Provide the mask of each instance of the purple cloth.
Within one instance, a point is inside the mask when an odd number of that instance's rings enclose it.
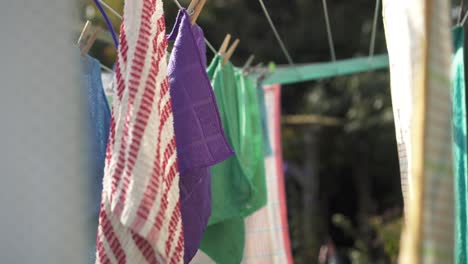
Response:
[[[222,126],[214,94],[206,72],[206,49],[202,29],[196,25],[191,26],[189,16],[185,10],[180,10],[172,32],[168,37],[168,41],[175,41],[169,63],[168,71],[174,118],[174,122],[180,179],[179,185],[180,191],[181,210],[185,244],[184,259],[185,263],[189,263],[198,250],[203,233],[207,225],[211,212],[211,179],[209,167],[226,159],[234,153],[227,141]]]

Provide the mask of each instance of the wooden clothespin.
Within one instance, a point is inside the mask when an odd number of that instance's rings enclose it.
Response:
[[[96,27],[92,34],[91,35],[87,40],[85,45],[81,48],[81,55],[83,56],[87,54],[91,48],[97,38],[98,33],[100,32],[100,28]]]
[[[223,65],[227,64],[228,60],[229,61],[237,47],[240,42],[239,38],[238,40],[237,38],[228,50],[225,55],[223,61]]]
[[[206,0],[192,0],[187,10],[190,16],[191,23],[193,26],[196,22],[206,2]]]
[[[228,33],[225,37],[225,38],[218,52],[220,54],[223,56],[225,55],[223,54],[225,54],[229,44],[231,37],[230,33],[229,35]]]

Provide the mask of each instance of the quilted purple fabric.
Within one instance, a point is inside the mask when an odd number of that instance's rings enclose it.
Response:
[[[203,32],[199,26],[190,24],[190,18],[185,10],[180,10],[174,27],[168,37],[168,41],[175,41],[169,63],[168,70],[170,85],[170,90],[174,115],[174,122],[180,179],[179,185],[180,189],[181,212],[184,231],[184,241],[185,246],[184,259],[185,263],[189,263],[198,250],[201,239],[211,213],[211,183],[209,167],[226,159],[234,153],[225,136],[214,94],[206,72],[206,50]]]

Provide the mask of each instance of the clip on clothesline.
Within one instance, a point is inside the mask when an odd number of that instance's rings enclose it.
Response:
[[[227,63],[230,59],[238,45],[240,41],[239,39],[236,39],[233,44],[229,47],[229,43],[231,38],[231,34],[227,34],[218,52],[223,58],[223,65]]]
[[[118,40],[117,35],[114,30],[109,18],[104,10],[102,6],[106,8],[114,15],[121,20],[123,20],[123,16],[115,10],[108,4],[103,0],[93,0],[103,16],[110,31],[116,48],[118,48]],[[191,22],[194,24],[200,13],[203,7],[207,0],[193,0],[190,5],[189,9],[192,14]],[[90,26],[90,21],[87,21],[79,37],[78,42],[81,42],[82,38],[86,35],[89,30]],[[216,53],[216,51],[211,44],[205,37],[205,41],[210,50]],[[101,68],[109,72],[113,72],[113,70],[106,66],[100,63]],[[177,0],[173,0],[180,9],[183,8]]]
[[[229,34],[227,34],[224,39],[224,40],[221,45],[219,50],[218,53],[223,56],[226,52],[231,38],[231,35]]]
[[[272,21],[270,16],[262,0],[259,0],[266,17],[286,57],[291,65],[295,65],[281,38],[275,26]],[[196,21],[200,13],[206,2],[206,0],[192,0],[192,1],[188,9],[189,14],[192,16],[191,22],[193,25]],[[113,36],[115,42],[116,38],[117,40],[115,32],[113,32],[113,28],[105,12],[100,4],[101,4],[113,13],[117,17],[122,20],[122,15],[116,11],[103,0],[94,0],[106,20]],[[212,52],[216,54],[217,53],[212,44],[205,38],[204,39],[207,45]],[[179,8],[183,8],[181,4],[180,4],[178,0],[173,0],[174,2]],[[237,47],[238,40],[236,45]]]
[[[237,38],[229,48],[224,56],[223,61],[223,65],[227,64],[228,60],[229,61],[237,47],[240,42],[239,38],[238,40]]]
[[[188,8],[188,12],[190,16],[190,20],[192,25],[194,25],[200,14],[206,2],[206,0],[192,0]],[[181,5],[177,2],[179,6]]]
[[[301,75],[301,71],[295,70],[296,67],[288,51],[275,26],[263,1],[264,0],[258,0],[265,14],[267,20],[280,46],[290,65],[291,65],[297,76],[293,78],[295,80],[289,80],[289,82],[297,82],[297,80],[305,80],[309,77],[314,79],[318,76],[309,76],[304,77]],[[380,6],[380,0],[376,0],[376,5],[374,14],[374,18],[369,57],[373,59],[373,55],[375,46],[375,39],[378,14],[378,10]],[[388,57],[379,56],[376,60],[371,63],[368,63],[368,67],[361,67],[357,72],[362,71],[366,68],[370,69],[371,68],[375,69],[388,67]],[[326,0],[323,0],[324,6],[325,17],[327,25],[327,30],[329,38],[330,49],[332,54],[332,58],[336,58],[334,50],[334,43],[331,34],[331,27],[329,21],[328,10],[326,4]],[[193,0],[189,9],[189,14],[198,16],[200,14],[201,8],[196,12],[195,11],[193,5],[197,7],[203,6],[206,0]],[[123,17],[111,7],[103,0],[95,0],[101,3],[115,15],[120,19]],[[217,53],[212,44],[205,38],[205,42],[212,52],[216,54]],[[460,23],[464,24],[468,16],[468,12]],[[335,75],[346,74],[353,71],[345,71],[340,73],[335,73]],[[177,0],[173,0],[179,8],[183,8]],[[226,52],[227,46],[228,44],[221,46],[226,48],[222,50],[221,54]],[[351,59],[351,61],[360,61],[363,59],[359,58],[357,59]],[[231,47],[233,52],[238,43],[236,40],[237,44]],[[230,35],[226,37],[229,44]],[[344,60],[343,63],[347,64],[348,60]],[[337,64],[337,69],[340,68]]]
[[[191,24],[195,23],[203,7],[206,2],[206,0],[193,0],[190,5],[189,8],[188,12],[193,14],[194,16],[195,17],[191,19],[191,21],[195,21]],[[108,4],[103,0],[93,0],[99,2],[118,18],[123,21],[123,16],[115,10]],[[216,51],[211,43],[205,38],[204,37],[205,42],[210,50],[214,53],[216,54]],[[184,7],[177,1],[179,0],[173,0],[176,5],[177,5],[180,10]],[[113,26],[109,28],[113,29]]]

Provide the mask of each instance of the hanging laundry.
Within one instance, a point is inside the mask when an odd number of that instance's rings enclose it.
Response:
[[[162,0],[135,0],[125,2],[123,22],[121,28],[118,55],[115,70],[116,93],[113,99],[113,107],[103,186],[102,199],[97,242],[97,263],[183,263],[184,243],[179,197],[179,177],[171,100],[167,75],[167,66],[166,62],[167,50]]]
[[[100,204],[106,152],[107,142],[109,133],[110,119],[110,111],[104,91],[101,79],[101,71],[99,61],[89,56],[84,56],[81,61],[83,72],[82,77],[83,83],[87,92],[87,96],[89,119],[89,130],[91,142],[91,166],[92,170],[90,176],[91,177],[90,181],[92,189],[91,194],[92,193],[90,211],[91,209],[91,217],[98,219]]]
[[[266,177],[268,193],[268,201],[266,206],[245,219],[245,245],[243,257],[241,263],[266,263],[264,264],[276,263],[280,264],[287,263],[293,263],[289,237],[286,198],[282,161],[280,127],[280,117],[281,113],[280,106],[281,87],[277,85],[265,87],[266,110],[269,127],[268,131],[273,151],[273,154],[265,159]],[[199,251],[191,263],[192,264],[214,264],[215,262],[207,255],[203,251]],[[229,234],[223,239],[230,239]],[[226,233],[226,230],[219,231]],[[224,236],[220,236],[221,241]]]
[[[404,205],[406,209],[411,190],[412,179],[411,174],[412,169],[411,164],[411,130],[413,111],[413,91],[412,87],[414,82],[416,67],[411,67],[418,62],[412,52],[413,50],[410,41],[410,36],[416,36],[415,28],[407,26],[409,22],[404,11],[404,5],[394,4],[392,6],[391,1],[384,1],[383,12],[386,38],[389,57],[391,80],[391,93],[397,145],[398,151],[402,192],[404,200]]]
[[[240,122],[239,96],[232,64],[223,65],[223,60],[220,56],[216,56],[208,68],[208,75],[213,86],[217,101],[224,130],[230,144],[236,153],[236,155],[219,164],[211,167],[212,212],[207,229],[204,233],[200,249],[210,256],[217,263],[239,263],[242,258],[244,243],[244,226],[243,215],[248,209],[248,204],[252,196],[253,190],[252,184],[243,169],[238,156],[243,154],[240,147],[241,143]]]
[[[264,88],[261,84],[261,82],[257,81],[257,95],[261,118],[262,126],[263,137],[264,147],[264,152],[265,156],[269,156],[273,154],[273,153],[270,141],[268,123],[267,111],[265,101],[265,93]]]
[[[210,77],[217,101],[224,130],[230,144],[236,153],[236,155],[219,164],[212,167],[212,214],[209,220],[209,225],[218,223],[230,218],[245,215],[248,208],[248,204],[253,194],[253,188],[248,176],[244,171],[239,159],[239,156],[243,154],[241,150],[241,144],[240,123],[239,94],[232,64],[222,65],[222,57],[216,56],[208,68],[208,76]],[[217,197],[223,197],[223,199],[217,199]]]
[[[108,100],[108,104],[111,105],[113,104],[113,95],[115,94],[114,87],[114,73],[104,72],[101,75],[101,77],[104,89],[105,94]]]
[[[408,169],[410,174],[409,180],[409,193],[405,201],[405,223],[401,241],[399,263],[454,263],[454,257],[454,180],[452,168],[451,125],[450,71],[452,42],[450,32],[449,2],[445,0],[437,0],[427,1],[420,0],[406,2],[384,1],[384,10],[385,30],[391,65],[392,91],[407,88],[411,99],[407,104],[412,106],[409,112],[405,112],[409,108],[400,108],[400,114],[408,119],[403,125],[409,135],[402,140],[409,143]],[[393,102],[398,106],[398,100],[406,100],[404,96],[392,96]]]
[[[455,221],[456,225],[455,234],[455,264],[468,264],[468,204],[467,195],[468,173],[467,144],[467,118],[465,82],[464,51],[464,29],[460,27],[453,28],[454,53],[452,59],[452,112],[453,148],[455,184],[455,198],[456,208]]]
[[[250,208],[246,211],[244,217],[249,215],[266,205],[267,196],[264,159],[265,161],[264,144],[264,130],[262,126],[262,119],[258,96],[257,85],[253,80],[245,75],[241,70],[236,68],[235,73],[237,86],[237,90],[239,94],[240,124],[241,146],[241,153],[238,157],[253,186],[254,191],[248,205]]]
[[[271,156],[265,157],[266,179],[268,194],[268,201],[266,206],[245,219],[245,248],[242,263],[249,264],[274,264],[293,263],[290,247],[287,212],[285,182],[282,165],[280,120],[281,114],[280,104],[281,92],[281,86],[276,85],[266,87],[262,93],[266,99],[266,115],[269,127],[268,132],[271,145],[274,151]]]
[[[231,63],[224,65],[221,57],[216,56],[208,70],[208,74],[211,78],[219,106],[223,125],[231,145],[236,152],[236,156],[212,167],[212,201],[213,208],[208,227],[203,237],[201,249],[217,263],[240,263],[243,254],[245,237],[244,218],[266,205],[266,182],[265,184],[263,141],[256,88],[252,80],[246,78],[239,70],[235,70]]]
[[[190,17],[185,9],[179,11],[173,30],[168,37],[168,41],[175,41],[171,55],[168,69],[174,118],[174,123],[180,175],[180,194],[182,221],[184,230],[184,239],[185,245],[184,262],[188,264],[198,250],[204,232],[211,214],[211,180],[209,167],[226,159],[234,154],[225,137],[211,84],[206,73],[206,48],[202,29],[196,25],[191,26]]]
[[[243,217],[233,217],[216,224],[209,225],[204,233],[200,249],[204,253],[200,256],[196,256],[192,263],[209,264],[209,263],[226,264],[237,264],[241,262],[244,250],[245,242],[245,225]]]
[[[89,185],[91,189],[89,193],[91,194],[89,201],[90,203],[89,207],[90,213],[89,214],[90,225],[93,227],[90,238],[91,244],[91,264],[95,259],[95,254],[96,228],[98,221],[104,170],[107,142],[109,133],[110,119],[110,110],[105,96],[101,78],[100,62],[89,56],[85,56],[81,58],[83,88],[86,89],[87,99],[88,104],[87,107],[89,115],[88,129],[91,146],[90,147],[89,162],[90,166],[89,171]]]

